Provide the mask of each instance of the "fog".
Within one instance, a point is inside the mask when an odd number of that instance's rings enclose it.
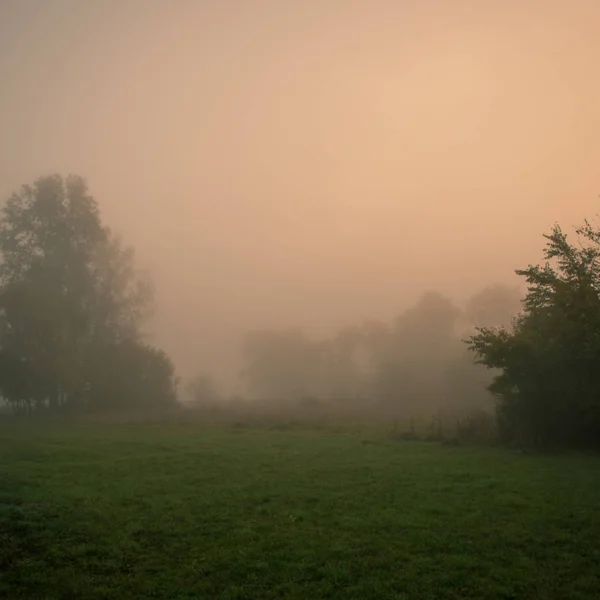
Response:
[[[515,283],[514,269],[540,259],[544,234],[556,220],[568,226],[598,213],[600,137],[600,87],[596,75],[600,51],[600,4],[595,0],[448,1],[258,0],[252,2],[184,0],[1,0],[0,5],[0,193],[3,198],[20,185],[48,173],[79,173],[86,178],[107,222],[136,248],[138,263],[152,275],[157,291],[157,310],[150,329],[152,339],[170,353],[184,379],[202,371],[214,372],[231,391],[238,389],[238,357],[243,336],[252,330],[299,328],[321,338],[365,319],[390,321],[416,302],[423,292],[434,289],[460,303],[490,283]]]

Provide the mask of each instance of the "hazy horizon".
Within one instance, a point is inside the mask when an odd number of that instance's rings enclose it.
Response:
[[[558,220],[566,229],[598,214],[600,185],[595,157],[600,156],[600,86],[592,76],[600,53],[600,4],[591,0],[533,0],[500,4],[483,1],[257,1],[252,3],[167,0],[1,0],[0,5],[0,129],[4,134],[0,171],[0,199],[41,175],[75,173],[85,176],[108,224],[136,249],[139,266],[149,271],[157,288],[157,313],[151,328],[155,341],[171,354],[183,378],[207,369],[232,382],[239,337],[248,329],[299,326],[316,335],[368,318],[389,320],[424,292],[433,288],[459,301],[492,282],[517,283],[513,270],[540,259],[544,233]]]

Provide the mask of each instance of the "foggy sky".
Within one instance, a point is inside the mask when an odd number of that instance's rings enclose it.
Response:
[[[556,219],[567,227],[599,212],[600,94],[597,71],[600,54],[600,3],[596,0],[361,0],[0,0],[0,197],[43,174],[75,172],[86,177],[108,223],[136,247],[139,264],[150,271],[157,287],[158,310],[152,329],[155,341],[169,350],[183,376],[214,367],[224,376],[231,372],[239,335],[250,328],[299,325],[318,335],[367,317],[389,319],[431,287],[459,299],[494,281],[514,282],[513,270],[539,258],[544,234]]]

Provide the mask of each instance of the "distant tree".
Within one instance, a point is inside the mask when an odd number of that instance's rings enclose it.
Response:
[[[521,303],[523,296],[518,287],[501,284],[492,284],[475,293],[466,303],[463,313],[459,320],[459,326],[461,337],[469,336],[479,327],[498,327],[503,326],[510,329],[515,318],[521,310]],[[487,409],[491,408],[488,388],[497,371],[487,369],[484,365],[473,363],[472,354],[466,347],[457,350],[456,355],[448,362],[444,377],[447,392],[453,403],[459,403],[465,408],[482,408]]]
[[[244,376],[251,394],[264,400],[297,400],[307,397],[321,396],[323,377],[323,344],[310,340],[297,330],[286,331],[261,331],[248,334],[243,341]]]
[[[145,362],[154,360],[159,372],[166,373],[160,351],[151,350],[141,342],[141,326],[152,305],[152,287],[137,273],[132,250],[124,247],[120,241],[101,221],[99,208],[81,177],[54,175],[40,178],[31,185],[25,185],[8,199],[0,215],[0,390],[11,402],[40,407],[46,404],[52,410],[83,402],[89,382],[87,375],[97,370],[93,358],[108,348],[117,349],[115,355],[109,357],[113,366],[115,357],[121,357],[132,368],[140,368],[140,373],[132,372],[132,377],[142,376]],[[135,343],[135,349],[130,345],[125,353],[126,342]],[[107,407],[114,399],[105,398]]]
[[[420,340],[424,340],[423,336],[430,340],[435,340],[452,338],[456,333],[456,325],[461,313],[460,309],[448,298],[439,292],[430,291],[423,294],[418,300],[414,307],[407,310],[397,321],[397,329],[401,334],[412,335]]]
[[[578,246],[571,244],[558,224],[546,238],[545,263],[516,272],[527,280],[528,288],[521,313],[515,322],[514,329],[482,327],[467,342],[479,362],[499,371],[490,388],[497,398],[499,424],[505,439],[522,441],[540,446],[564,445],[600,447],[600,231],[587,222],[576,230],[580,240]]]
[[[465,308],[465,319],[471,325],[481,327],[507,327],[511,326],[513,320],[521,310],[521,303],[523,296],[518,288],[500,284],[495,284],[485,288],[471,297],[468,301]]]
[[[305,398],[365,407],[378,411],[409,414],[430,413],[440,408],[483,408],[490,400],[485,386],[491,380],[485,369],[476,365],[462,342],[460,325],[464,318],[463,312],[448,298],[436,291],[424,294],[391,325],[373,321],[343,328],[328,339],[321,341],[310,340],[299,331],[263,331],[248,335],[244,342],[244,373],[251,395],[266,400],[298,400]]]
[[[362,366],[360,362],[360,354],[365,342],[363,334],[359,327],[346,327],[341,330],[323,345],[322,349],[324,389],[324,393],[332,399],[343,400],[355,399],[361,395],[364,384],[364,375]]]
[[[416,304],[403,313],[397,320],[391,332],[387,352],[382,359],[377,373],[375,386],[379,397],[386,404],[415,411],[426,411],[449,401],[445,379],[447,368],[458,354],[461,344],[457,332],[457,325],[461,312],[450,299],[436,292],[428,292],[420,297]]]
[[[215,380],[210,374],[200,374],[189,381],[186,390],[191,404],[198,406],[207,406],[214,405],[220,402],[222,398]]]

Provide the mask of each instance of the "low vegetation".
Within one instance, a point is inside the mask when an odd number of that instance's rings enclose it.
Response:
[[[418,442],[408,443],[355,429],[352,433],[303,430],[274,431],[179,426],[44,428],[7,426],[0,440],[0,598],[68,599],[190,598],[255,599],[356,598],[367,599],[496,598],[594,598],[600,586],[598,538],[600,534],[600,459],[587,456],[531,455],[484,447],[453,447]]]

